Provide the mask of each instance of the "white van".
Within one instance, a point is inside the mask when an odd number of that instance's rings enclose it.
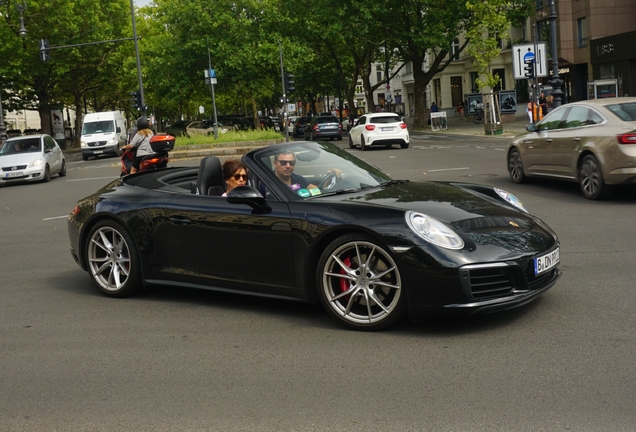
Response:
[[[83,160],[88,160],[89,156],[98,156],[104,154],[109,154],[119,156],[121,147],[126,146],[127,133],[127,129],[121,112],[117,111],[110,112],[90,113],[85,115],[81,133],[81,147]]]

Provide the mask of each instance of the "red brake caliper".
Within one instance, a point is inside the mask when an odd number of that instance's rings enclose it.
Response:
[[[342,292],[346,292],[350,287],[350,283],[347,279],[341,278],[339,284],[340,282],[340,288]],[[348,267],[352,266],[351,265],[351,259],[350,257],[346,257],[343,261],[343,263]],[[341,268],[339,273],[342,274],[346,274],[345,270]],[[349,300],[349,296],[344,296],[347,301]]]

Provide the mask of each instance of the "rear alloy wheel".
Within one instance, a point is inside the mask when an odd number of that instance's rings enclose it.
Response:
[[[524,174],[522,160],[519,151],[515,149],[510,151],[508,158],[508,169],[511,180],[516,183],[524,183],[527,179],[526,175]]]
[[[61,168],[59,172],[59,176],[62,177],[66,176],[66,166],[65,159],[64,161],[63,159]]]
[[[586,155],[582,161],[579,170],[579,181],[581,190],[584,196],[588,199],[595,200],[604,198],[607,194],[609,187],[604,184],[602,174],[599,163],[595,157],[591,155]]]
[[[364,136],[361,136],[361,149],[362,151],[366,151],[368,148],[365,143],[365,139]]]
[[[98,288],[106,295],[110,297],[124,297],[132,295],[141,290],[140,262],[136,248],[133,240],[124,227],[115,221],[107,220],[98,223],[91,229],[86,246],[86,261],[90,277]]]
[[[355,148],[355,144],[354,144],[351,136],[349,133],[348,141],[349,147],[350,149],[354,149]]]
[[[357,330],[380,330],[393,324],[404,316],[406,309],[406,294],[403,288],[400,272],[395,262],[387,251],[365,235],[357,234],[349,234],[336,239],[323,253],[320,259],[317,271],[317,285],[321,301],[328,311],[347,326]]]
[[[44,175],[42,181],[45,182],[50,182],[51,178],[51,174],[49,165],[47,164],[45,167]]]

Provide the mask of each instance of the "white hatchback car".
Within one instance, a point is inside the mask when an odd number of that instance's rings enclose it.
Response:
[[[4,184],[25,181],[41,181],[50,182],[51,176],[57,174],[61,177],[66,176],[66,165],[64,156],[56,141],[49,135],[42,134],[14,137],[6,140],[0,149],[0,184]]]
[[[407,127],[398,114],[392,113],[370,113],[363,115],[357,119],[354,125],[349,132],[349,147],[354,148],[359,145],[362,151],[367,149],[371,146],[383,146],[390,148],[395,144],[399,144],[401,148],[405,149],[409,147],[409,135]]]

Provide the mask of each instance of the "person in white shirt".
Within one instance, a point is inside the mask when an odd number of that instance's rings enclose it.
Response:
[[[130,172],[131,174],[137,172],[139,169],[141,160],[146,156],[151,155],[155,153],[152,149],[150,142],[151,137],[154,135],[151,129],[147,117],[140,117],[137,121],[137,132],[129,144],[122,148],[130,150],[136,149],[135,157],[133,160],[133,165]]]

